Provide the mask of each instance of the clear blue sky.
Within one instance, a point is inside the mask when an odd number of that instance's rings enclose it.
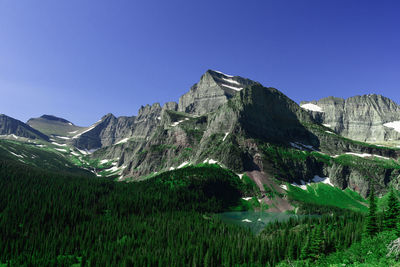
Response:
[[[400,1],[314,0],[296,0],[202,1],[68,0],[0,0],[0,112],[24,121],[45,114],[51,114],[66,118],[78,125],[90,125],[108,112],[118,115],[135,115],[141,105],[157,102],[175,101],[193,85],[207,69],[216,69],[230,74],[243,76],[260,82],[266,86],[274,86],[296,101],[317,99],[332,95],[342,97],[371,93],[383,94],[400,104]]]

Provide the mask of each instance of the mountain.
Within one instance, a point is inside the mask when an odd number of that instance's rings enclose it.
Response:
[[[108,114],[102,117],[100,121],[73,137],[73,144],[80,149],[84,149],[91,150],[123,143],[127,142],[128,140],[141,142],[142,141],[146,141],[152,134],[155,127],[160,124],[162,114],[167,110],[177,111],[177,104],[174,102],[168,102],[162,108],[159,103],[143,106],[139,109],[137,116],[128,117],[122,116],[117,118],[112,114]]]
[[[20,121],[10,117],[3,114],[0,114],[0,135],[3,137],[10,137],[16,139],[20,137],[31,139],[36,139],[49,140],[49,137],[35,129],[24,123]]]
[[[303,184],[314,181],[316,177],[329,177],[331,183],[343,189],[350,188],[359,192],[364,196],[368,194],[371,182],[376,183],[378,192],[384,192],[390,182],[397,183],[395,178],[399,175],[398,164],[391,159],[397,159],[400,154],[398,150],[370,145],[344,138],[321,124],[307,111],[276,89],[264,86],[255,82],[249,82],[240,89],[231,91],[229,95],[224,91],[224,100],[220,97],[213,97],[213,92],[204,98],[192,97],[196,90],[211,92],[222,89],[216,86],[216,77],[221,80],[235,77],[208,70],[201,78],[199,83],[190,89],[189,93],[181,97],[177,110],[165,108],[161,109],[158,104],[142,108],[129,129],[133,131],[118,142],[110,142],[89,156],[105,160],[118,160],[116,167],[120,172],[120,179],[142,179],[148,175],[181,167],[186,165],[207,162],[214,162],[233,170],[237,173],[246,173],[259,187],[262,193],[266,192],[264,185],[269,184],[280,192],[279,183]],[[134,138],[132,133],[136,132],[138,122],[146,122],[147,127],[142,136]],[[251,80],[240,78],[247,82]]]
[[[76,126],[68,120],[51,115],[43,115],[38,118],[32,118],[27,121],[27,124],[33,128],[47,135],[66,137],[71,136],[75,133],[82,130],[85,127]]]
[[[371,95],[356,96],[345,99],[334,97],[329,97],[321,99],[317,101],[304,101],[300,103],[301,107],[310,111],[316,121],[323,124],[339,134],[351,139],[368,142],[374,142],[378,143],[387,142],[400,142],[400,106],[390,99],[380,95],[370,94]]]
[[[196,114],[203,114],[214,111],[221,105],[225,103],[239,91],[245,87],[255,83],[254,81],[237,76],[228,75],[218,71],[208,70],[201,78],[199,82],[192,86],[189,91],[180,98],[178,109],[181,112]]]
[[[399,186],[400,165],[397,160],[400,155],[400,149],[378,146],[351,139],[366,140],[371,137],[393,139],[397,136],[387,123],[398,120],[397,113],[399,108],[394,102],[384,97],[372,95],[347,99],[328,98],[317,102],[302,102],[300,106],[278,90],[245,78],[208,70],[190,90],[179,99],[179,103],[169,102],[162,106],[158,103],[142,106],[136,116],[116,117],[109,113],[89,127],[79,127],[64,119],[47,115],[27,121],[31,126],[51,136],[50,142],[42,145],[47,149],[60,153],[71,162],[100,176],[117,176],[119,180],[140,180],[174,169],[206,163],[216,163],[241,175],[246,174],[256,185],[260,192],[260,201],[279,210],[291,209],[290,201],[285,197],[289,185],[302,186],[323,181],[342,189],[348,188],[366,196],[374,183],[377,193],[385,193],[389,185]],[[362,125],[365,137],[360,139],[357,130],[356,125]],[[277,198],[272,199],[266,196],[270,190],[279,193]]]

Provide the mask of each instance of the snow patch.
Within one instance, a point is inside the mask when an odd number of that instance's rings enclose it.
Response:
[[[62,139],[67,140],[72,139],[70,137],[58,136],[56,137]]]
[[[329,124],[321,124],[324,126],[330,128],[332,126]]]
[[[184,118],[186,119],[182,120],[172,123],[171,126],[174,127],[178,125],[182,122],[190,119],[188,118]]]
[[[287,191],[288,190],[286,185],[280,185],[281,188]]]
[[[400,121],[395,121],[391,122],[383,124],[383,126],[394,129],[395,131],[400,132]]]
[[[365,158],[368,157],[376,157],[384,159],[390,160],[390,158],[378,155],[371,154],[365,153],[360,154],[360,153],[347,152],[344,154],[351,155],[352,155]]]
[[[228,77],[234,77],[234,76],[226,74],[220,71],[215,70],[213,71],[219,73]]]
[[[175,168],[174,167],[170,167],[169,170],[172,171],[170,170],[175,170]]]
[[[316,177],[315,175],[312,181],[315,183],[322,183],[330,185],[333,187],[334,187],[334,186],[331,182],[329,177],[321,177],[316,175]]]
[[[236,174],[238,175],[241,180],[242,178],[244,174],[245,173],[241,174]]]
[[[87,132],[93,129],[96,125],[97,124],[93,125],[84,131],[72,137],[74,139],[78,138],[78,137]]]
[[[125,138],[115,143],[115,145],[125,143],[129,140],[129,138]]]
[[[239,87],[235,87],[228,85],[224,84],[220,84],[223,86],[237,91],[240,91],[244,88],[241,87],[237,88]]]
[[[179,169],[189,164],[190,163],[186,161],[184,162],[177,167],[177,169]]]
[[[254,197],[246,197],[242,198],[243,200],[248,201],[252,199]]]
[[[21,155],[19,155],[13,152],[9,151],[11,154],[15,156],[21,158],[25,158]]]
[[[226,132],[224,137],[222,141],[225,141],[226,137],[228,136],[229,132]]]
[[[75,156],[79,156],[79,154],[73,151],[70,153]]]
[[[67,151],[67,150],[59,148],[55,148],[55,150],[66,153]]]
[[[242,222],[244,222],[251,223],[252,221],[248,219],[243,219]]]
[[[222,78],[222,80],[223,80],[230,83],[234,84],[241,85],[240,83],[234,80],[230,79]]]
[[[88,149],[82,150],[81,150],[77,148],[76,148],[81,154],[86,155],[91,154],[97,150],[98,150],[98,148],[96,149],[86,150]]]
[[[310,181],[312,182],[306,182],[302,180],[300,180],[301,184],[300,185],[296,183],[290,184],[292,185],[300,188],[304,190],[308,189],[307,188],[307,185],[310,185],[314,183],[322,183],[327,184],[333,187],[335,186],[331,183],[331,182],[329,177],[321,177],[317,175]]]
[[[207,159],[202,162],[205,163],[212,164],[216,164],[219,162],[217,161],[212,159],[208,159],[207,157]]]
[[[334,132],[330,131],[324,131],[327,133],[332,134],[336,134]]]
[[[100,164],[104,164],[110,161],[109,159],[104,159],[100,161]]]
[[[68,145],[66,144],[61,144],[54,142],[50,142],[54,145],[63,147],[66,146]]]
[[[78,132],[78,130],[70,132],[67,133],[71,134],[74,134]]]
[[[301,105],[301,108],[312,111],[321,112],[323,112],[322,108],[317,105],[310,103],[305,104]]]

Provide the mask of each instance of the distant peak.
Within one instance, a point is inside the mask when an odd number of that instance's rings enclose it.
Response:
[[[51,115],[45,115],[47,114],[43,115],[40,118],[52,121],[56,121],[65,123],[70,124],[71,124],[71,122],[65,119]]]

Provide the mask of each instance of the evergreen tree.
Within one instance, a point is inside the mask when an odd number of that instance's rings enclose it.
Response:
[[[369,199],[369,212],[367,218],[367,220],[366,231],[368,235],[373,236],[378,232],[377,220],[376,209],[377,209],[375,197],[374,187],[375,186],[371,185],[371,189]]]
[[[384,230],[395,230],[397,226],[397,223],[399,218],[399,214],[400,210],[398,201],[392,189],[389,193],[388,201],[387,205],[387,209],[384,215],[383,226]]]

